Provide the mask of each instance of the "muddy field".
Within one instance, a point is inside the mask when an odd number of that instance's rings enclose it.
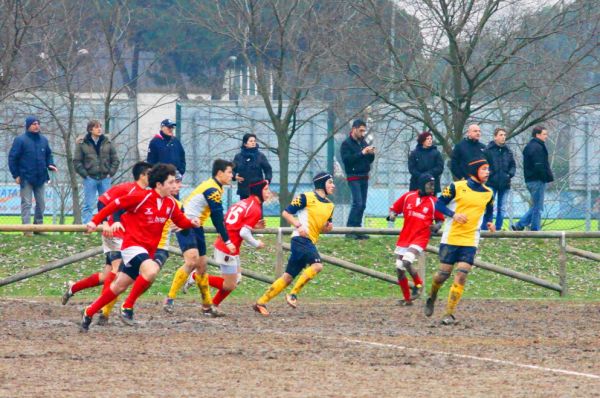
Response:
[[[164,315],[158,302],[142,300],[137,310],[138,327],[127,327],[114,318],[108,326],[92,326],[88,334],[79,333],[77,323],[83,302],[75,300],[64,308],[57,301],[9,299],[0,299],[0,396],[5,397],[115,397],[183,396],[224,397],[492,397],[577,397],[600,396],[600,304],[551,302],[464,300],[459,307],[459,324],[453,327],[438,325],[444,303],[438,302],[436,314],[430,320],[422,315],[422,303],[413,307],[399,307],[395,301],[347,301],[303,302],[298,310],[289,309],[279,297],[269,308],[273,315],[263,319],[250,309],[250,303],[224,303],[222,309],[229,316],[210,320],[199,316],[196,303],[179,301],[176,314]]]

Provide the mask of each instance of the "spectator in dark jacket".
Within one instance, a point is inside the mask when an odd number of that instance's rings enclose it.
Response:
[[[359,119],[353,122],[351,131],[348,138],[343,141],[340,151],[352,197],[352,204],[347,223],[347,227],[361,227],[363,215],[366,205],[368,190],[368,182],[370,167],[375,157],[375,147],[368,145],[364,138],[366,131],[366,123]],[[357,234],[349,234],[345,237],[356,239],[367,239],[369,235]]]
[[[506,131],[501,128],[497,128],[494,132],[494,140],[490,142],[486,148],[485,154],[490,166],[490,175],[486,185],[492,188],[494,199],[497,209],[496,221],[495,222],[496,230],[501,231],[504,218],[504,203],[510,189],[511,180],[514,176],[516,171],[516,166],[512,151],[506,146]],[[487,230],[487,223],[481,225],[481,230]]]
[[[40,134],[40,120],[31,116],[25,119],[25,133],[16,137],[9,152],[8,158],[10,171],[16,183],[20,185],[22,224],[31,224],[32,196],[35,197],[36,203],[34,217],[34,224],[42,224],[45,207],[45,183],[50,180],[48,170],[57,171],[47,138]],[[28,232],[24,235],[31,236]]]
[[[481,129],[477,124],[473,124],[468,127],[465,138],[455,145],[452,152],[450,166],[451,172],[455,180],[467,179],[469,178],[468,169],[468,164],[473,161],[483,158],[484,156],[485,145],[480,142],[481,134]]]
[[[90,120],[87,126],[87,135],[77,138],[73,162],[75,170],[83,179],[84,195],[84,200],[82,212],[82,223],[87,224],[91,219],[97,202],[97,198],[110,188],[111,184],[111,179],[117,171],[120,162],[118,158],[116,150],[110,139],[102,131],[102,126],[100,122],[96,120]]]
[[[433,135],[429,132],[424,132],[418,136],[416,148],[410,153],[408,161],[408,166],[411,177],[409,190],[415,190],[419,189],[419,177],[424,174],[429,174],[433,176],[435,180],[435,195],[441,192],[440,181],[440,177],[443,172],[444,164],[441,154],[433,144]]]
[[[527,188],[531,196],[531,205],[529,209],[520,219],[517,223],[511,226],[511,229],[520,231],[530,224],[531,231],[537,231],[541,230],[541,215],[543,210],[543,206],[546,184],[554,180],[553,174],[549,164],[548,153],[545,143],[548,137],[548,133],[545,127],[541,126],[535,126],[532,131],[532,138],[523,151],[523,157],[524,175]]]
[[[163,163],[171,164],[175,166],[182,176],[185,174],[186,168],[185,152],[181,143],[174,135],[174,127],[178,124],[170,119],[166,119],[161,122],[161,131],[150,141],[147,156],[147,160],[150,164]]]
[[[235,156],[233,161],[234,165],[233,173],[237,183],[237,193],[241,199],[246,199],[250,196],[249,186],[254,183],[264,180],[272,181],[272,168],[264,154],[259,151],[259,147],[257,143],[257,139],[256,134],[248,133],[243,136],[242,141],[241,151]]]

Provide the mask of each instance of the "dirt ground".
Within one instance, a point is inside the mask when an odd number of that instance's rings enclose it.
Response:
[[[179,301],[175,315],[164,314],[158,301],[141,301],[136,311],[137,327],[127,327],[114,318],[108,326],[92,326],[88,334],[80,333],[77,325],[83,302],[74,300],[64,307],[56,300],[2,298],[0,304],[0,397],[151,397],[155,396],[252,397],[548,397],[581,397],[600,396],[600,303],[463,300],[458,309],[459,324],[451,327],[438,324],[445,303],[438,301],[436,314],[430,319],[422,315],[422,301],[412,307],[402,307],[392,300],[302,302],[297,310],[286,307],[280,297],[270,305],[271,317],[264,318],[253,312],[249,303],[226,302],[221,306],[227,317],[215,319],[202,318],[198,313],[198,303]]]

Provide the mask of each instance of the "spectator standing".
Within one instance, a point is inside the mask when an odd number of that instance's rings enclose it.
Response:
[[[266,180],[270,183],[272,179],[272,168],[264,154],[259,151],[259,147],[257,141],[257,135],[250,133],[243,135],[241,150],[238,154],[236,154],[233,161],[234,165],[234,177],[237,182],[237,193],[241,200],[248,198],[250,194],[249,186],[259,181]]]
[[[375,147],[367,144],[365,140],[366,128],[366,123],[358,118],[353,123],[349,137],[343,141],[340,151],[352,197],[352,203],[350,212],[347,223],[347,227],[361,227],[362,219],[366,205],[368,190],[368,182],[370,167],[375,157]],[[369,239],[368,235],[360,234],[347,234],[345,237],[355,239]]]
[[[466,137],[456,144],[452,152],[450,166],[451,172],[455,180],[469,179],[469,169],[468,165],[473,161],[480,159],[484,157],[485,145],[480,142],[481,134],[481,128],[476,124],[470,124],[467,130]]]
[[[88,122],[86,135],[78,138],[76,142],[76,148],[73,160],[73,164],[76,171],[83,179],[84,195],[84,200],[82,212],[82,220],[83,224],[87,224],[91,219],[96,206],[97,198],[109,189],[111,185],[111,179],[117,171],[120,163],[116,150],[109,137],[103,134],[101,123],[95,119]]]
[[[16,183],[20,185],[21,208],[22,224],[31,224],[32,195],[36,202],[34,216],[34,224],[43,224],[43,218],[45,207],[45,185],[49,178],[48,170],[57,171],[53,158],[51,149],[47,138],[41,134],[40,120],[30,115],[25,121],[25,132],[16,137],[9,152],[8,158],[10,171]],[[31,236],[31,232],[26,232],[25,236]]]
[[[147,160],[150,164],[164,163],[174,165],[183,177],[185,173],[186,169],[185,151],[181,143],[174,135],[174,127],[176,127],[177,123],[169,119],[164,119],[160,125],[160,132],[153,137],[149,144]]]
[[[516,171],[516,167],[513,154],[506,144],[506,131],[501,128],[496,128],[494,132],[494,139],[487,145],[485,153],[487,159],[490,165],[490,175],[486,185],[492,189],[496,206],[496,215],[495,226],[498,231],[502,229],[504,217],[504,203],[510,189],[511,180],[514,176]],[[481,230],[487,230],[487,225],[482,223]]]
[[[408,166],[411,177],[409,190],[412,191],[419,189],[419,179],[421,175],[428,174],[432,175],[435,179],[434,188],[434,196],[441,192],[440,181],[440,177],[444,169],[444,165],[441,153],[437,149],[433,144],[433,135],[429,132],[423,132],[418,136],[416,148],[410,153],[408,161]]]
[[[532,138],[523,151],[523,156],[524,176],[526,185],[531,197],[531,204],[529,209],[516,224],[512,225],[511,229],[517,231],[522,231],[529,224],[532,231],[537,231],[541,230],[541,214],[543,210],[543,206],[546,184],[554,180],[553,174],[549,164],[548,153],[545,143],[548,137],[548,132],[544,126],[535,126],[532,131]]]

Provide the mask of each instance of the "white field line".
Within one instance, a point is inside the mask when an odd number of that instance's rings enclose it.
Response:
[[[347,342],[383,348],[391,348],[395,349],[419,352],[423,352],[436,355],[441,355],[492,363],[522,368],[537,370],[545,372],[549,372],[563,374],[573,376],[577,376],[600,380],[600,375],[571,371],[562,369],[552,368],[515,362],[511,361],[470,355],[460,354],[449,352],[434,350],[415,348],[392,344],[374,342],[347,338],[340,338]]]

